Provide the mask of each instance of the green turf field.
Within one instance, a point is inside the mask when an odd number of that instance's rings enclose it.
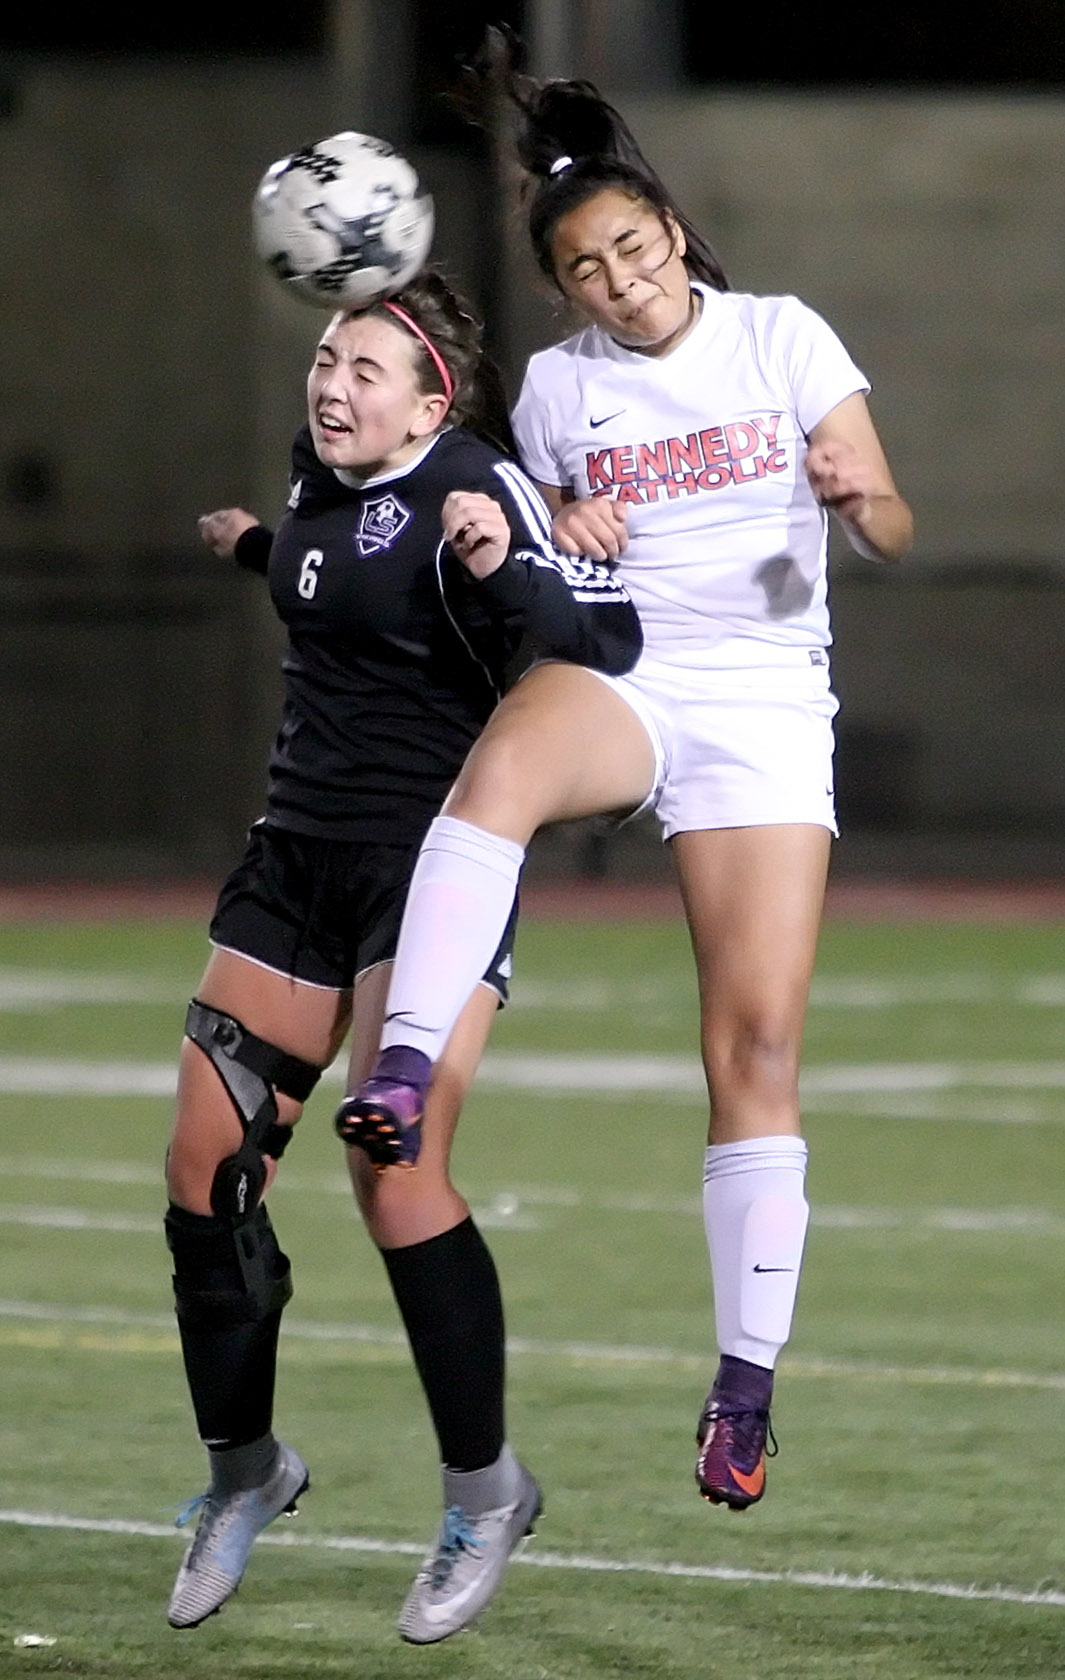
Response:
[[[516,986],[459,1138],[458,1172],[498,1258],[510,1317],[511,1437],[546,1487],[541,1529],[476,1630],[427,1650],[400,1644],[393,1620],[439,1511],[432,1441],[380,1266],[349,1205],[329,1118],[340,1087],[325,1084],[313,1099],[270,1204],[297,1281],[283,1336],[277,1427],[308,1458],[315,1483],[298,1516],[263,1537],[238,1598],[199,1631],[167,1629],[164,1608],[181,1551],[170,1509],[201,1488],[203,1473],[171,1324],[159,1170],[169,1123],[174,1050],[206,947],[198,923],[0,925],[0,1679],[38,1673],[134,1680],[174,1675],[206,1680],[406,1680],[584,1680],[591,1676],[814,1680],[918,1680],[949,1675],[1021,1680],[1065,1674],[1065,1046],[1065,926],[827,925],[805,1053],[813,1222],[795,1336],[782,1362],[774,1417],[781,1448],[763,1505],[740,1517],[702,1504],[692,1482],[694,1426],[712,1369],[708,1281],[698,1199],[704,1133],[691,968],[682,929],[662,922],[523,926]]]

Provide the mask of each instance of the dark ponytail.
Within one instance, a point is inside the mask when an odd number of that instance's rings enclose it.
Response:
[[[466,302],[437,270],[425,269],[389,300],[409,315],[434,346],[446,366],[454,388],[448,415],[451,422],[474,432],[506,454],[515,455],[516,451],[502,378],[482,346],[483,327]],[[426,345],[414,334],[410,335],[420,387],[424,392],[445,393],[445,383]],[[377,315],[398,325],[403,325],[381,302],[361,313]]]
[[[529,231],[536,259],[546,275],[555,278],[551,241],[558,220],[603,189],[615,187],[649,204],[666,227],[672,218],[685,235],[685,265],[692,276],[720,291],[729,290],[727,278],[714,252],[681,209],[644,156],[624,120],[591,83],[581,80],[557,81],[540,84],[511,75],[511,96],[518,108],[517,157],[535,184],[528,207]]]
[[[556,281],[551,245],[554,228],[563,216],[606,188],[617,187],[634,198],[645,200],[668,230],[672,221],[683,231],[686,247],[684,262],[691,276],[722,292],[729,290],[729,282],[713,250],[677,204],[644,155],[620,113],[605,101],[594,84],[580,79],[539,82],[514,69],[519,47],[513,36],[503,28],[490,27],[455,96],[455,104],[469,123],[489,127],[502,104],[516,114],[514,141],[517,158],[525,172],[529,233],[536,258],[545,275]]]
[[[625,121],[616,110],[604,101],[592,83],[584,80],[559,80],[540,84],[514,76],[511,95],[524,117],[516,142],[519,159],[526,170],[535,177],[549,178],[559,157],[567,155],[573,160],[611,160],[649,176],[653,174]]]

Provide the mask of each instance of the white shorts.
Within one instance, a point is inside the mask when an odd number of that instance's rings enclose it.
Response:
[[[661,823],[663,840],[685,831],[782,824],[815,824],[838,834],[833,783],[834,718],[839,704],[829,685],[828,668],[791,665],[753,672],[699,673],[657,666],[653,673],[642,665],[624,678],[594,673],[622,697],[644,724],[655,751],[655,786],[640,810],[653,809]]]

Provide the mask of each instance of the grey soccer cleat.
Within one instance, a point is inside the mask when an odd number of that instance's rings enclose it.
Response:
[[[279,1442],[276,1466],[266,1482],[257,1488],[217,1494],[210,1489],[187,1510],[190,1516],[197,1506],[202,1509],[197,1530],[179,1569],[168,1608],[168,1623],[175,1628],[194,1628],[221,1608],[239,1586],[254,1542],[260,1532],[282,1512],[295,1513],[297,1499],[310,1486],[306,1464],[293,1449]]]
[[[448,1506],[434,1548],[426,1557],[402,1609],[397,1627],[407,1642],[425,1644],[440,1641],[466,1627],[487,1606],[497,1590],[508,1562],[523,1538],[533,1532],[533,1526],[542,1509],[541,1490],[531,1474],[521,1466],[522,1492],[514,1503],[472,1517],[457,1505]]]

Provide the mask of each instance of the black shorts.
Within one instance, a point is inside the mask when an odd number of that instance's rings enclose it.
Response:
[[[271,970],[306,983],[334,990],[350,989],[359,974],[394,957],[405,900],[419,847],[321,839],[303,835],[259,821],[250,829],[244,856],[222,887],[210,925],[210,939],[214,946],[241,954]],[[518,911],[516,899],[501,943],[483,979],[506,1003]]]

